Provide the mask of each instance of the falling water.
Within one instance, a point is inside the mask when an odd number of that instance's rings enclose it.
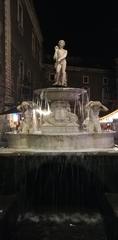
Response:
[[[80,129],[83,129],[83,123],[85,119],[87,116],[86,108],[85,107],[86,105],[89,101],[89,96],[87,92],[85,91],[83,91],[83,92],[75,97],[74,109],[74,113],[78,116],[79,123],[80,125]]]
[[[37,110],[33,109],[33,131],[34,133],[38,131],[38,127],[37,116],[36,111]]]
[[[72,153],[71,154],[67,153],[63,154],[59,153],[41,153],[33,153],[28,155],[27,152],[21,154],[9,156],[2,156],[2,161],[0,161],[0,167],[1,171],[0,180],[2,194],[11,194],[16,193],[18,201],[20,214],[19,218],[23,213],[22,222],[20,217],[20,226],[28,221],[27,223],[29,227],[29,219],[31,222],[35,221],[40,230],[40,226],[43,232],[48,229],[49,231],[51,223],[55,227],[58,225],[57,229],[55,233],[58,237],[58,231],[61,231],[60,227],[63,227],[66,232],[67,227],[76,229],[73,236],[79,237],[77,239],[89,239],[85,232],[94,229],[95,231],[94,235],[95,239],[105,239],[99,234],[103,233],[103,229],[97,231],[97,229],[105,224],[105,231],[110,237],[117,233],[116,220],[110,205],[109,205],[104,193],[110,191],[117,192],[117,187],[118,177],[117,172],[118,166],[117,155],[109,156],[108,154],[104,155],[92,153],[85,154],[79,153],[78,154]],[[107,238],[112,240],[116,238]],[[65,237],[69,236],[67,233]],[[26,231],[25,227],[24,231]],[[31,227],[32,229],[32,222]]]
[[[50,154],[41,154],[29,156],[27,154],[15,157],[15,178],[16,192],[18,192],[19,205],[21,214],[24,212],[24,218],[19,218],[19,222],[29,220],[37,224],[45,226],[48,230],[48,225],[53,224],[59,224],[58,227],[63,225],[64,229],[66,228],[66,224],[68,224],[70,228],[73,227],[80,229],[80,226],[83,226],[83,229],[90,228],[94,229],[101,224],[105,221],[106,231],[113,236],[116,230],[116,226],[114,224],[115,218],[104,194],[106,192],[112,187],[117,189],[117,182],[118,178],[116,169],[118,168],[117,156],[109,158],[108,154],[103,156],[92,154]],[[99,236],[102,230],[96,232],[97,236],[95,239],[106,239]],[[89,239],[85,234],[79,239]],[[114,178],[109,177],[114,173]]]
[[[69,154],[50,154],[42,154],[35,156],[32,155],[32,158],[25,156],[20,156],[20,166],[18,161],[16,158],[16,167],[15,172],[17,173],[16,178],[16,186],[24,185],[25,193],[25,202],[27,202],[28,206],[35,206],[39,207],[43,205],[57,208],[68,206],[95,208],[98,207],[101,196],[109,189],[108,185],[112,187],[115,182],[110,180],[106,177],[107,175],[107,170],[110,171],[111,165],[113,170],[114,170],[115,157],[113,159],[114,161],[108,160],[108,156],[91,155],[77,154]],[[106,164],[107,160],[107,169],[105,168]],[[22,197],[23,200],[23,194]]]

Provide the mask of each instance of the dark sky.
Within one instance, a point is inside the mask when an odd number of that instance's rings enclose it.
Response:
[[[63,1],[51,0],[34,0],[41,27],[42,32],[44,41],[44,48],[47,53],[51,53],[54,47],[60,39],[64,39],[66,42],[66,48],[68,49],[71,56],[101,56],[105,57],[112,56],[114,51],[115,44],[113,38],[114,31],[116,31],[118,23],[117,14],[117,8],[115,12],[115,6],[109,4],[104,4],[99,1],[94,1],[94,3],[87,1],[61,0]]]

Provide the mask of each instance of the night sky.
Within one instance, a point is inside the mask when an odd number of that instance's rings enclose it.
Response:
[[[58,40],[63,39],[66,41],[66,47],[68,50],[70,56],[76,56],[80,57],[85,56],[96,56],[100,57],[102,56],[107,58],[116,54],[115,48],[118,43],[116,36],[118,33],[117,29],[118,24],[117,13],[117,8],[112,5],[104,4],[97,1],[92,2],[88,1],[74,1],[70,0],[66,1],[66,0],[61,1],[53,0],[34,0],[38,17],[40,22],[42,32],[44,41],[44,46],[45,52],[50,54],[53,50],[55,45],[57,44]]]

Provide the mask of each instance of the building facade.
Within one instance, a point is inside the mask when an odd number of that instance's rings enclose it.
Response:
[[[4,13],[3,15],[4,10],[3,1],[0,1],[0,109],[4,108],[3,107],[4,98],[5,86],[5,71],[4,66],[5,68],[5,43],[4,28]]]
[[[114,66],[113,64],[114,68],[114,76],[116,80],[116,89],[117,95],[116,93],[117,99],[118,102],[118,58],[116,58],[118,57],[114,58]]]
[[[39,24],[36,15],[32,1],[26,0],[15,0],[13,1],[9,0],[0,1],[0,110],[3,110],[8,107],[13,105],[17,105],[19,101],[26,100],[31,100],[32,98],[33,89],[41,86],[41,78],[42,56],[42,36]]]

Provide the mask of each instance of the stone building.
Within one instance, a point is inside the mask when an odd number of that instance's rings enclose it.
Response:
[[[116,80],[116,89],[117,95],[116,93],[117,99],[118,102],[118,57],[115,57],[114,60],[114,65],[113,63],[114,69],[114,76]]]
[[[37,19],[33,4],[33,1],[27,0],[5,0],[0,2],[0,111],[4,110],[4,109],[16,104],[20,101],[25,100],[30,100],[32,97],[33,89],[41,85],[41,76],[42,54],[42,35],[40,29],[39,23]]]

